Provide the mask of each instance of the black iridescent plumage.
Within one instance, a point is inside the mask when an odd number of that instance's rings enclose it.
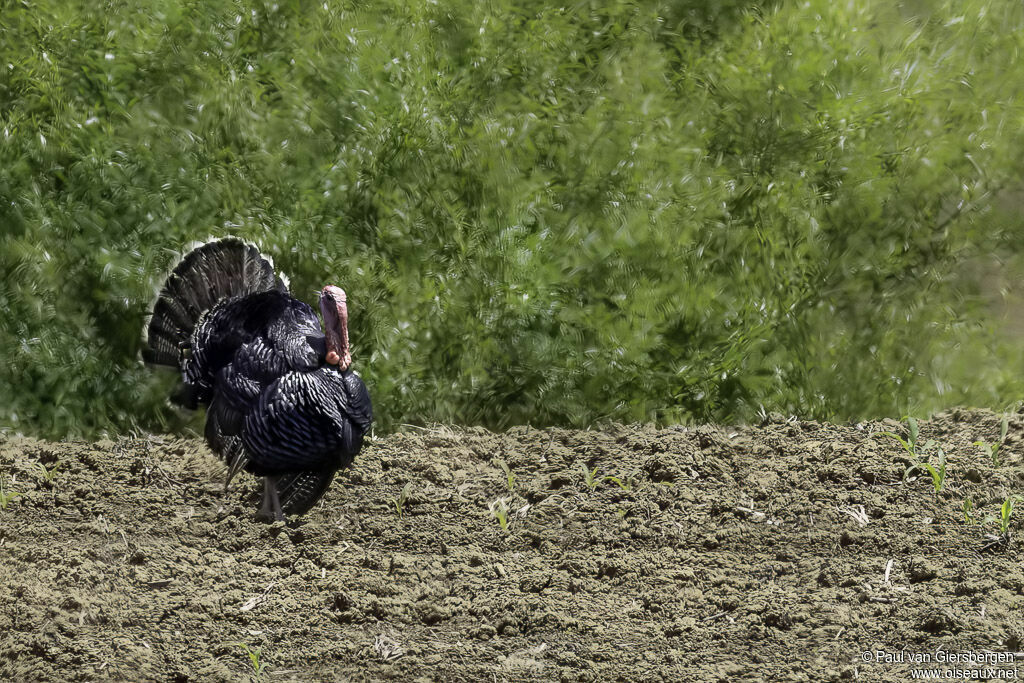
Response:
[[[272,494],[277,493],[283,513],[303,514],[325,493],[337,470],[352,463],[373,418],[368,390],[357,374],[326,363],[326,339],[313,308],[289,295],[286,287],[256,248],[231,238],[206,244],[190,252],[169,277],[157,301],[148,330],[146,361],[180,368],[184,383],[174,400],[188,407],[207,404],[206,441],[229,465],[228,481],[241,468],[267,478],[263,513],[279,517]]]

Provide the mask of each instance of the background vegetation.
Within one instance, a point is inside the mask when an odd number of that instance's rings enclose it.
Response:
[[[1001,407],[1022,397],[1024,370],[1016,289],[1021,243],[1024,10],[1019,2],[972,0],[949,2],[574,2],[562,7],[530,0],[325,2],[0,0],[0,426],[49,436],[181,427],[184,419],[163,404],[174,376],[146,369],[138,360],[146,309],[179,251],[191,240],[234,234],[258,242],[308,301],[312,288],[335,282],[350,291],[357,365],[372,389],[383,427],[433,420],[500,427],[516,423],[585,425],[598,420],[748,420],[763,409],[830,419],[921,413],[954,403]]]

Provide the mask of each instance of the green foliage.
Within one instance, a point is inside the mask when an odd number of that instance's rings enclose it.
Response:
[[[250,648],[247,643],[237,642],[233,644],[242,648],[248,656],[255,676],[259,677],[263,675],[267,665],[265,662],[261,662],[261,648]]]
[[[404,518],[405,510],[412,487],[412,483],[410,482],[403,487],[399,495],[391,499],[392,504],[399,519]]]
[[[1005,538],[1009,538],[1009,524],[1015,505],[1021,500],[1021,496],[1009,496],[1004,502],[1001,507],[1000,514],[1000,533]]]
[[[977,522],[973,500],[969,497],[964,499],[962,508],[966,524],[976,524]]]
[[[258,242],[290,277],[299,297],[328,282],[347,288],[356,365],[372,390],[381,428],[435,421],[503,427],[518,423],[584,425],[603,419],[661,422],[752,419],[758,408],[831,420],[928,411],[959,403],[995,406],[1024,391],[1024,362],[991,287],[995,262],[1020,267],[1024,10],[1018,3],[971,0],[917,4],[914,11],[893,3],[612,2],[553,5],[533,1],[309,3],[251,1],[73,3],[41,0],[5,3],[0,28],[0,426],[54,436],[197,425],[163,405],[175,377],[140,365],[141,330],[156,289],[185,243],[230,233]]]
[[[921,458],[922,453],[930,449],[935,443],[933,439],[928,440],[923,446],[919,447],[918,443],[919,431],[919,425],[917,419],[909,416],[906,419],[908,427],[908,435],[906,440],[897,434],[892,432],[877,432],[872,436],[884,436],[889,437],[897,441],[909,455],[911,459],[915,464]],[[913,467],[907,470],[911,471]]]
[[[913,473],[918,471],[927,472],[930,476],[932,480],[934,490],[936,494],[940,492],[944,485],[946,477],[946,468],[947,462],[946,455],[943,449],[939,448],[937,452],[937,464],[934,465],[929,462],[916,462],[910,465],[906,470],[904,474],[904,480]]]
[[[503,532],[508,532],[509,528],[509,510],[508,501],[503,498],[489,503],[488,507],[491,514],[496,520]]]
[[[629,479],[624,480],[615,476],[607,476],[602,479],[605,481],[610,481],[616,484],[623,492],[630,492],[633,488],[633,482]]]
[[[582,474],[582,478],[584,483],[588,489],[593,490],[598,486],[601,480],[597,475],[598,469],[596,466],[591,470],[585,463],[581,463],[580,470]]]
[[[973,444],[979,446],[988,454],[993,467],[998,467],[1000,463],[1000,459],[999,455],[1002,448],[1004,446],[1008,430],[1008,418],[1004,415],[1001,421],[1000,437],[998,442],[993,444],[983,441],[977,441]]]
[[[23,495],[23,493],[14,491],[8,492],[6,491],[2,480],[0,480],[0,510],[6,510],[9,504],[16,498]]]
[[[497,459],[496,462],[503,471],[506,477],[506,483],[509,491],[513,491],[516,483],[516,475],[512,471],[504,459]]]
[[[44,463],[40,462],[35,463],[37,471],[43,484],[51,485],[57,474],[62,462],[58,460],[52,467],[48,468]]]
[[[937,442],[933,439],[927,440],[922,446],[919,442],[919,424],[916,418],[907,416],[907,435],[906,439],[893,432],[876,432],[873,436],[884,436],[889,437],[897,441],[909,456],[910,462],[905,471],[903,477],[903,481],[916,472],[925,472],[930,475],[936,495],[942,490],[945,481],[947,460],[945,451],[941,447],[937,449],[937,459],[934,465],[930,462],[931,456],[926,454]],[[969,515],[968,501],[965,501],[965,516]]]

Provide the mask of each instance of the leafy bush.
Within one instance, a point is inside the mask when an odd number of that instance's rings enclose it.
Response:
[[[901,15],[892,3],[580,2],[562,7],[532,1],[331,3],[116,0],[98,5],[42,0],[7,3],[0,17],[0,425],[52,436],[183,426],[163,403],[173,377],[144,368],[137,360],[147,308],[177,253],[191,240],[234,234],[257,242],[290,277],[300,298],[330,281],[350,291],[356,363],[371,388],[384,430],[400,422],[588,424],[596,420],[744,420],[765,409],[830,419],[914,413],[963,402],[1001,407],[1021,393],[1024,362],[991,305],[993,255],[1009,268],[1019,263],[1024,12],[1017,2],[920,3],[918,13]]]

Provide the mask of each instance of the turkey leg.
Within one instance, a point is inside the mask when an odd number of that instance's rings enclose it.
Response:
[[[283,514],[277,490],[277,481],[279,477],[266,476],[264,479],[264,492],[263,501],[259,515],[263,518],[274,521],[286,521],[285,515]]]

